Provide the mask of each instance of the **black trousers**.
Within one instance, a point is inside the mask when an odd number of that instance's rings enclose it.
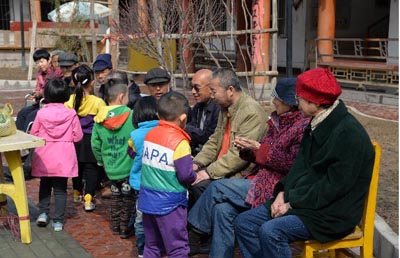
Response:
[[[213,180],[209,179],[207,180],[201,181],[201,182],[197,184],[190,187],[189,188],[189,196],[188,207],[188,211],[193,206],[200,197],[201,195],[205,190],[208,186]]]

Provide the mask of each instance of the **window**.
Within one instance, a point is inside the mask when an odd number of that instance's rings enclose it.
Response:
[[[0,30],[9,30],[10,28],[10,9],[9,2],[8,0],[4,1],[5,0],[1,1],[0,2]]]

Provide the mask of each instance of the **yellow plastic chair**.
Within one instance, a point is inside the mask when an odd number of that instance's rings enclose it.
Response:
[[[359,258],[373,258],[373,246],[374,224],[378,183],[381,154],[381,146],[375,141],[373,141],[373,145],[375,153],[373,171],[368,193],[365,202],[363,216],[360,225],[356,226],[353,232],[342,239],[322,244],[314,240],[309,240],[302,242],[297,242],[296,244],[300,245],[303,249],[301,256],[303,258],[324,257],[328,257],[332,258],[337,257],[351,257],[358,256],[351,250],[348,248],[359,248],[360,252]]]

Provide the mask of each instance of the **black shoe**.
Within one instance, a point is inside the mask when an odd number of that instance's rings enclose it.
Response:
[[[119,233],[119,235],[121,239],[125,239],[129,238],[134,235],[135,231],[134,233],[134,228],[129,228],[125,230],[121,230]]]
[[[190,249],[189,256],[192,256],[201,253],[201,245],[204,241],[205,238],[208,239],[208,235],[198,232],[197,230],[191,229],[188,234],[189,242],[189,247]]]
[[[205,238],[203,238],[201,243],[199,247],[199,253],[202,254],[209,254],[211,247],[211,240],[212,240],[211,236],[206,236],[206,240]]]

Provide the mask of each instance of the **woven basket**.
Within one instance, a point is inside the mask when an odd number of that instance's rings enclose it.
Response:
[[[13,110],[13,109],[10,103],[6,103],[2,109],[0,109],[0,136],[2,137],[11,135],[16,133],[16,127],[14,119],[12,118]]]

